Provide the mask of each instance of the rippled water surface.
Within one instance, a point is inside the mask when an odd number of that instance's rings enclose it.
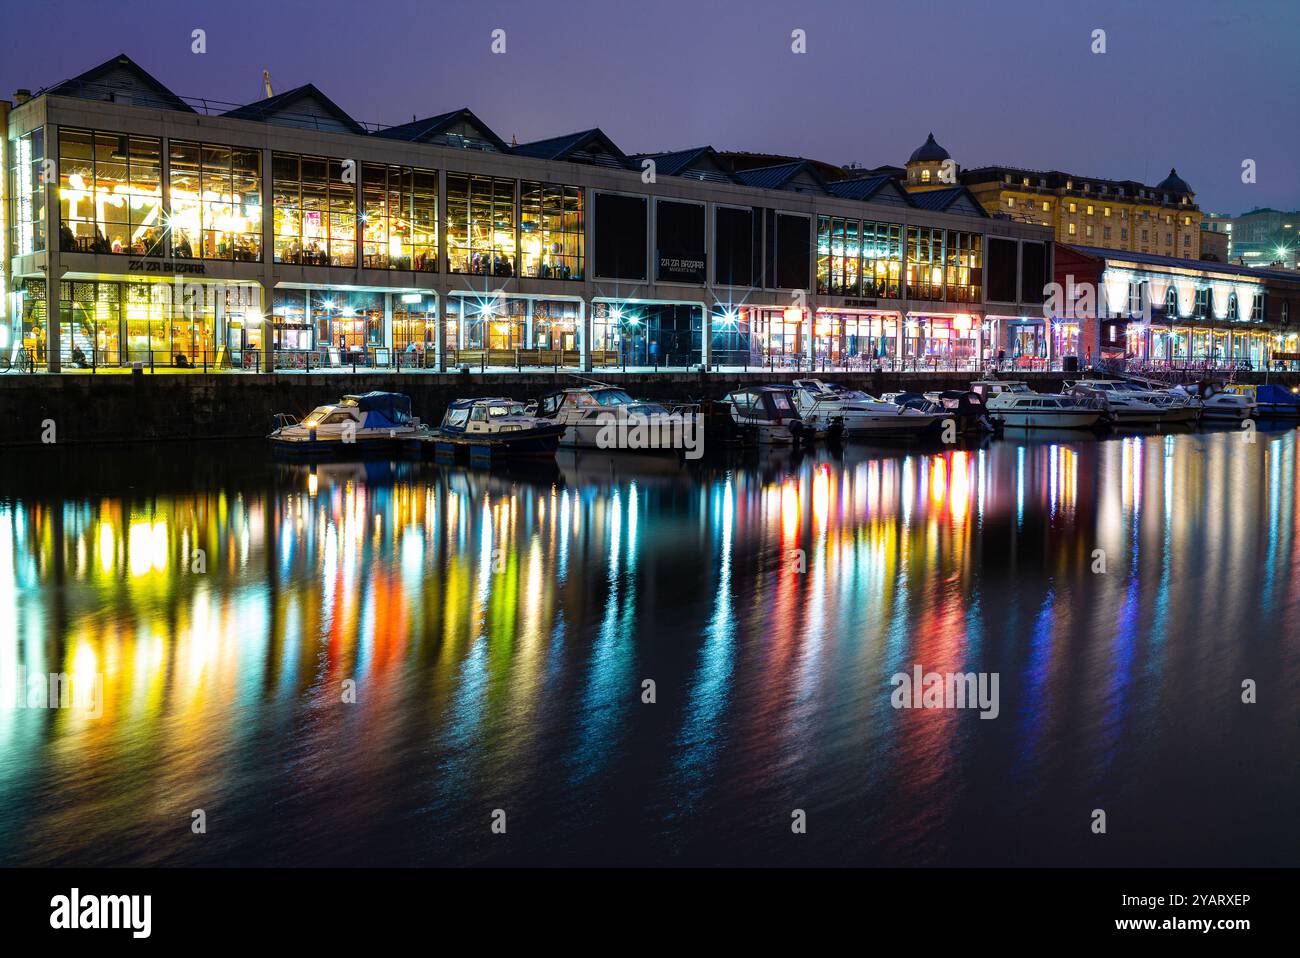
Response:
[[[841,453],[755,453],[699,462],[566,454],[554,468],[492,474],[425,463],[285,465],[250,445],[29,451],[7,456],[0,493],[0,680],[63,673],[93,692],[79,707],[0,709],[0,862],[78,864],[426,864],[435,863],[1296,864],[1300,854],[1300,522],[1296,511],[1297,431],[1261,432],[1253,445],[1229,431],[1111,438],[1011,437],[969,450],[848,447]],[[1000,711],[893,709],[890,676],[913,670],[998,673]],[[1241,703],[1245,679],[1257,682],[1258,704]],[[1092,834],[1093,809],[1106,811],[1107,834]],[[792,810],[805,811],[807,834],[792,833]],[[196,808],[206,816],[206,834],[191,830]]]

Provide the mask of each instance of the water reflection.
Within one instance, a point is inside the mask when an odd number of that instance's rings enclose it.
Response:
[[[0,859],[7,863],[351,863],[655,861],[954,863],[1283,863],[1300,847],[1294,821],[1300,644],[1300,549],[1295,504],[1296,432],[1243,441],[1233,433],[1010,439],[967,449],[848,449],[801,456],[781,451],[697,464],[567,453],[545,469],[491,474],[416,463],[277,466],[229,449],[198,450],[185,468],[150,462],[148,452],[96,465],[47,457],[0,497],[0,676],[57,672],[103,678],[103,716],[67,709],[0,709]],[[936,672],[998,671],[1003,701],[998,721],[955,710],[894,710],[888,678],[917,664]],[[1125,821],[1124,841],[1089,844],[1086,815],[1100,806]],[[494,808],[509,812],[509,842],[486,839]],[[1240,705],[1241,679],[1261,681],[1260,704]],[[808,812],[809,834],[793,838],[788,825],[793,808]],[[1208,823],[1207,830],[1167,829],[1168,816]],[[210,833],[191,835],[190,813],[206,811]]]

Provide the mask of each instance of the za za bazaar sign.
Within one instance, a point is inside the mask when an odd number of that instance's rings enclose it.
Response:
[[[705,260],[703,256],[697,257],[674,257],[660,255],[659,260],[659,276],[660,280],[690,282],[694,283],[703,281],[705,270]]]
[[[134,272],[181,274],[205,274],[205,264],[146,259],[129,259],[128,264],[129,271]]]

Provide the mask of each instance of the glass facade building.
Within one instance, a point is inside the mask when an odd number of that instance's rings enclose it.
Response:
[[[665,159],[653,184],[642,181],[640,158],[625,155],[599,131],[509,146],[466,111],[370,132],[319,95],[282,116],[275,99],[205,117],[139,75],[141,98],[131,99],[133,63],[117,57],[108,66],[117,93],[95,102],[95,123],[87,124],[84,85],[55,87],[9,113],[6,149],[6,348],[40,351],[48,368],[139,364],[273,369],[306,366],[692,367],[702,364],[790,366],[973,362],[1009,345],[1012,325],[1041,310],[1031,296],[1053,268],[1050,229],[991,218],[973,201],[947,205],[910,199],[900,179],[881,192],[859,180],[827,182],[782,163],[752,170],[704,149],[682,169]],[[48,304],[38,291],[51,264],[62,278]],[[995,242],[1000,261],[985,283],[986,257]]]

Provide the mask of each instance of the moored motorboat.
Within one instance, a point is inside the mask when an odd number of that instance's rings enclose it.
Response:
[[[438,429],[420,440],[421,445],[441,455],[467,455],[473,458],[507,459],[530,457],[554,457],[566,426],[552,420],[528,415],[524,403],[502,397],[457,399],[450,404]]]
[[[795,405],[794,388],[782,385],[756,385],[735,390],[727,395],[721,402],[729,408],[732,420],[743,439],[767,445],[790,445],[797,441],[815,438],[815,430],[803,421]]]
[[[943,421],[953,420],[960,434],[980,434],[995,431],[995,425],[989,416],[983,398],[977,393],[967,390],[943,390],[923,393],[908,392],[882,395],[882,399],[925,411],[935,409],[941,411]]]
[[[1097,400],[1109,411],[1112,422],[1116,425],[1154,425],[1170,420],[1173,410],[1170,404],[1153,402],[1125,382],[1101,379],[1083,379],[1065,382],[1064,394],[1078,398],[1092,398]]]
[[[1257,415],[1262,418],[1288,420],[1300,419],[1300,397],[1295,390],[1289,390],[1277,384],[1236,384],[1225,387],[1227,391],[1242,395],[1255,400]]]
[[[892,437],[918,436],[944,418],[943,409],[906,406],[876,398],[866,393],[816,379],[794,380],[796,407],[800,418],[818,433],[831,433],[837,426],[844,438]]]
[[[274,451],[313,456],[345,455],[360,456],[400,451],[410,441],[428,435],[428,427],[412,415],[410,398],[404,394],[378,391],[344,396],[339,403],[319,406],[300,421],[291,415],[283,413],[275,415],[276,427],[268,436]]]
[[[1254,397],[1228,391],[1221,382],[1206,380],[1198,383],[1176,386],[1171,392],[1193,397],[1201,404],[1201,419],[1212,421],[1241,421],[1254,418],[1257,414],[1257,406]]]
[[[699,411],[693,408],[670,410],[660,403],[634,399],[623,389],[604,383],[587,383],[546,393],[529,410],[532,414],[564,426],[560,446],[583,448],[627,448],[650,452],[674,449],[684,442],[672,443],[672,436],[691,442],[699,419],[687,419]],[[666,432],[670,441],[662,441]]]
[[[972,391],[984,399],[990,418],[1004,427],[1027,428],[1083,429],[1104,426],[1109,422],[1109,414],[1101,400],[1094,396],[1076,396],[1036,393],[1021,381],[983,380],[972,383]]]

